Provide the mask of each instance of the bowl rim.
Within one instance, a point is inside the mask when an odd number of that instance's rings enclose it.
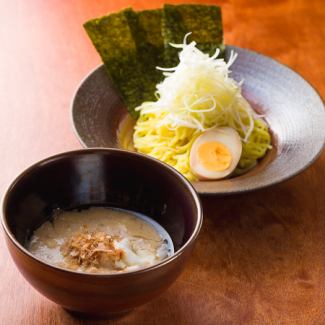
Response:
[[[235,195],[252,192],[273,186],[286,181],[300,174],[312,165],[321,155],[325,147],[325,135],[323,141],[323,142],[318,149],[317,153],[304,165],[299,169],[289,172],[284,176],[261,183],[254,186],[242,187],[238,189],[234,188],[226,191],[207,191],[196,188],[196,183],[201,183],[198,181],[194,182],[190,182],[200,196],[217,196],[221,197],[226,196]],[[305,82],[315,93],[323,104],[323,108],[325,108],[325,102],[318,90],[304,77],[288,65],[274,58],[254,50],[230,44],[226,44],[225,47],[230,51],[235,50],[244,51],[262,58],[281,66]],[[70,121],[72,126],[73,132],[81,145],[85,148],[89,148],[80,136],[77,129],[74,119],[75,111],[75,102],[78,92],[87,79],[97,71],[105,67],[103,63],[101,63],[89,71],[81,80],[78,84],[73,94],[70,104]],[[106,149],[110,147],[102,147]]]
[[[192,184],[181,174],[172,167],[154,158],[140,153],[127,151],[115,148],[86,148],[76,150],[66,151],[50,156],[34,163],[22,171],[10,184],[2,197],[1,208],[1,223],[6,235],[18,250],[36,262],[51,268],[53,268],[57,271],[82,276],[86,276],[102,278],[123,277],[140,274],[143,274],[157,269],[172,262],[184,253],[187,247],[193,244],[200,232],[203,221],[203,211],[200,199]],[[178,251],[154,265],[141,269],[137,270],[111,274],[107,273],[94,273],[71,270],[48,263],[29,252],[24,246],[19,243],[12,232],[11,232],[7,221],[8,217],[5,212],[8,200],[11,193],[15,188],[16,184],[22,180],[30,171],[45,164],[77,154],[106,153],[104,152],[121,154],[125,156],[133,155],[133,156],[150,161],[155,164],[157,164],[166,169],[169,173],[174,174],[190,193],[194,200],[196,209],[197,219],[193,232],[189,238],[181,247]]]

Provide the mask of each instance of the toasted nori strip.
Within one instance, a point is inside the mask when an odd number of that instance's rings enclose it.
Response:
[[[196,41],[198,49],[210,55],[214,54],[217,48],[220,48],[223,53],[224,50],[221,11],[220,7],[216,6],[200,5],[192,4],[194,5],[168,5],[164,5],[162,25],[162,33],[164,38],[165,52],[165,66],[169,67],[177,65],[179,61],[177,54],[180,50],[170,46],[169,43],[174,43],[178,44],[183,42],[184,35],[190,32],[193,33],[188,37],[188,41]]]
[[[84,27],[101,57],[110,76],[126,105],[129,109],[131,114],[134,115],[133,108],[143,102],[144,85],[143,78],[142,67],[138,59],[137,50],[125,13],[123,11],[112,14],[96,19],[91,20],[85,23]]]
[[[138,56],[139,60],[142,64],[142,70],[146,77],[144,91],[145,100],[149,101],[156,100],[155,94],[156,86],[163,78],[163,73],[155,68],[157,66],[162,64],[164,56],[164,42],[161,31],[162,9],[157,9],[155,10],[146,10],[138,12],[130,11],[125,12],[135,42],[137,47]]]
[[[164,44],[161,32],[161,19],[162,15],[161,10],[148,10],[137,13],[129,8],[117,13],[116,13],[86,22],[84,26],[89,36],[100,55],[110,76],[126,105],[130,113],[136,118],[138,114],[133,109],[145,101],[154,100],[155,86],[162,78],[162,73],[155,69],[162,57],[164,52]]]

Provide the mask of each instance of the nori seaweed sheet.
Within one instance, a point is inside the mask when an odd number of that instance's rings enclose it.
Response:
[[[146,101],[155,100],[156,85],[164,78],[162,72],[156,69],[156,66],[170,67],[178,64],[178,49],[172,48],[168,43],[182,43],[186,33],[193,32],[188,41],[195,40],[201,50],[212,55],[217,48],[224,49],[223,42],[223,35],[220,8],[216,6],[198,5],[165,5],[164,9],[148,10],[135,12],[130,8],[86,22],[84,26],[95,47],[100,55],[113,82],[132,116],[137,117],[138,113],[133,109]]]
[[[90,38],[101,57],[110,76],[125,103],[132,114],[132,109],[142,102],[143,87],[141,66],[137,56],[137,48],[130,29],[124,11],[116,13],[86,22],[84,26]]]
[[[157,9],[155,10],[146,10],[138,12],[131,11],[125,12],[134,39],[137,47],[139,61],[142,65],[142,70],[146,78],[145,79],[144,96],[146,101],[152,101],[156,99],[155,95],[156,86],[163,78],[163,73],[155,68],[157,66],[162,64],[164,57],[164,42],[161,31],[162,9]]]
[[[162,78],[162,73],[155,68],[163,58],[164,48],[164,44],[161,32],[161,24],[162,10],[148,10],[137,13],[129,8],[117,13],[116,13],[86,22],[84,26],[89,36],[100,55],[111,78],[132,116],[137,117],[138,113],[133,109],[145,101],[154,100],[155,86]]]
[[[192,33],[188,38],[188,42],[193,40],[197,42],[197,47],[202,51],[212,56],[219,47],[223,54],[224,49],[221,11],[220,7],[216,6],[200,5],[170,5],[166,4],[163,9],[162,32],[164,38],[165,52],[164,59],[166,67],[176,66],[179,62],[178,55],[179,50],[170,46],[169,43],[174,43],[178,44],[183,42],[184,35],[192,31]]]

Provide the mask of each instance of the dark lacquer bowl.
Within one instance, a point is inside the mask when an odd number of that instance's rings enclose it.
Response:
[[[249,50],[227,45],[226,50],[226,59],[232,50],[239,54],[235,62],[231,67],[232,76],[236,81],[244,80],[243,93],[258,113],[263,114],[270,128],[273,138],[273,148],[260,162],[256,167],[242,176],[216,181],[206,181],[194,182],[193,185],[200,194],[207,194],[218,195],[244,192],[262,188],[278,183],[298,174],[310,165],[317,157],[323,148],[325,140],[325,114],[323,102],[312,86],[294,71],[272,59]],[[116,137],[119,126],[127,113],[102,65],[86,77],[77,90],[72,102],[72,118],[77,137],[85,147],[121,147]]]
[[[202,212],[198,196],[189,182],[172,168],[154,159],[135,153],[113,149],[90,149],[63,153],[46,159],[32,166],[25,171],[12,183],[4,197],[2,222],[9,251],[19,270],[31,285],[46,297],[67,309],[74,311],[99,315],[123,312],[145,303],[157,296],[169,287],[181,273],[190,254],[202,223]],[[34,230],[50,218],[51,212],[55,209],[70,209],[88,206],[107,206],[127,209],[140,212],[154,219],[167,230],[173,241],[175,253],[158,264],[139,271],[109,275],[105,275],[75,272],[50,265],[36,258],[27,251],[25,245]]]

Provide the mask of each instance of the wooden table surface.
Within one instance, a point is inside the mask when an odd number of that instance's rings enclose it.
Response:
[[[204,224],[193,255],[184,273],[170,289],[154,301],[137,309],[123,318],[110,321],[86,320],[72,316],[36,292],[20,275],[9,256],[1,233],[0,243],[0,324],[229,324],[325,324],[325,153],[309,169],[293,179],[277,186],[254,193],[224,198],[203,198]],[[80,148],[71,128],[69,106],[72,95],[79,81],[101,61],[82,28],[82,23],[91,18],[132,5],[136,9],[160,7],[163,1],[127,0],[104,1],[80,0],[62,1],[58,0],[10,1],[0,0],[0,125],[1,167],[0,190],[1,196],[11,180],[27,166],[40,159],[62,151]],[[252,49],[273,57],[296,70],[316,87],[321,95],[325,97],[325,4],[323,0],[221,0],[204,2],[222,5],[226,43]]]

